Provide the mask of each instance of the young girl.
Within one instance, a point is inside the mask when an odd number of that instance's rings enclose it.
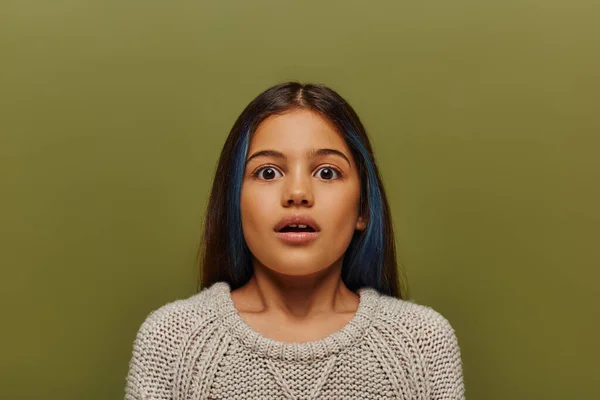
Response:
[[[253,100],[237,119],[226,141],[219,160],[206,215],[202,245],[201,290],[196,295],[166,305],[151,313],[138,331],[128,370],[126,400],[243,399],[464,399],[461,356],[454,330],[446,319],[431,308],[411,302],[396,263],[393,231],[388,203],[367,134],[355,111],[338,93],[322,85],[284,83],[268,89]]]

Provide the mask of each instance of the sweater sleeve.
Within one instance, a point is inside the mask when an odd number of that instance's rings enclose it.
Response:
[[[145,377],[148,372],[149,353],[149,349],[147,337],[150,329],[150,322],[154,313],[153,311],[146,319],[137,332],[135,340],[133,344],[133,350],[129,364],[129,368],[126,380],[125,395],[125,400],[143,400],[146,398],[143,394]]]
[[[125,400],[171,400],[174,396],[174,391],[183,389],[178,385],[178,364],[191,333],[195,329],[199,330],[205,326],[207,314],[202,305],[203,294],[199,293],[187,299],[176,300],[161,307],[150,313],[139,328],[134,341],[125,388]]]
[[[462,364],[460,350],[455,332],[447,319],[433,311],[435,324],[423,327],[424,331],[419,341],[426,368],[429,373],[430,400],[465,400]]]
[[[125,393],[125,400],[166,400],[171,398],[172,382],[170,371],[169,356],[172,352],[169,338],[170,334],[164,326],[164,315],[160,319],[161,310],[151,312],[137,332],[129,365],[129,369],[126,380]]]

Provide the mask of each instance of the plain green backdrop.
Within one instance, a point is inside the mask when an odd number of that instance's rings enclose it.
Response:
[[[1,292],[0,389],[1,399],[122,399],[134,335],[148,313],[166,303],[194,294],[198,272],[194,264],[204,209],[217,158],[234,119],[254,96],[269,86],[287,80],[324,83],[339,91],[355,107],[370,133],[392,207],[400,259],[406,270],[413,300],[437,309],[453,323],[462,349],[467,399],[600,399],[599,373],[600,155],[600,2],[579,0],[261,1],[1,0],[0,5],[0,288]]]

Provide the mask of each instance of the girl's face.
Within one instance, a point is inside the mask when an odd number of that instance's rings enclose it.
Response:
[[[319,114],[305,110],[297,110],[265,119],[258,127],[250,143],[242,186],[241,197],[242,228],[245,240],[256,262],[274,271],[287,275],[304,275],[314,273],[341,262],[355,231],[365,229],[365,220],[359,215],[360,185],[358,170],[349,149],[340,134]]]

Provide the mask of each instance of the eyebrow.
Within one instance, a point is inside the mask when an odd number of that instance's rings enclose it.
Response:
[[[320,149],[311,149],[305,154],[309,158],[321,157],[319,156],[335,155],[344,158],[350,167],[351,165],[349,158],[342,152],[335,149],[324,148]],[[252,159],[259,157],[271,157],[285,160],[287,157],[282,153],[278,151],[274,150],[262,150],[253,154],[245,160],[247,165]]]

